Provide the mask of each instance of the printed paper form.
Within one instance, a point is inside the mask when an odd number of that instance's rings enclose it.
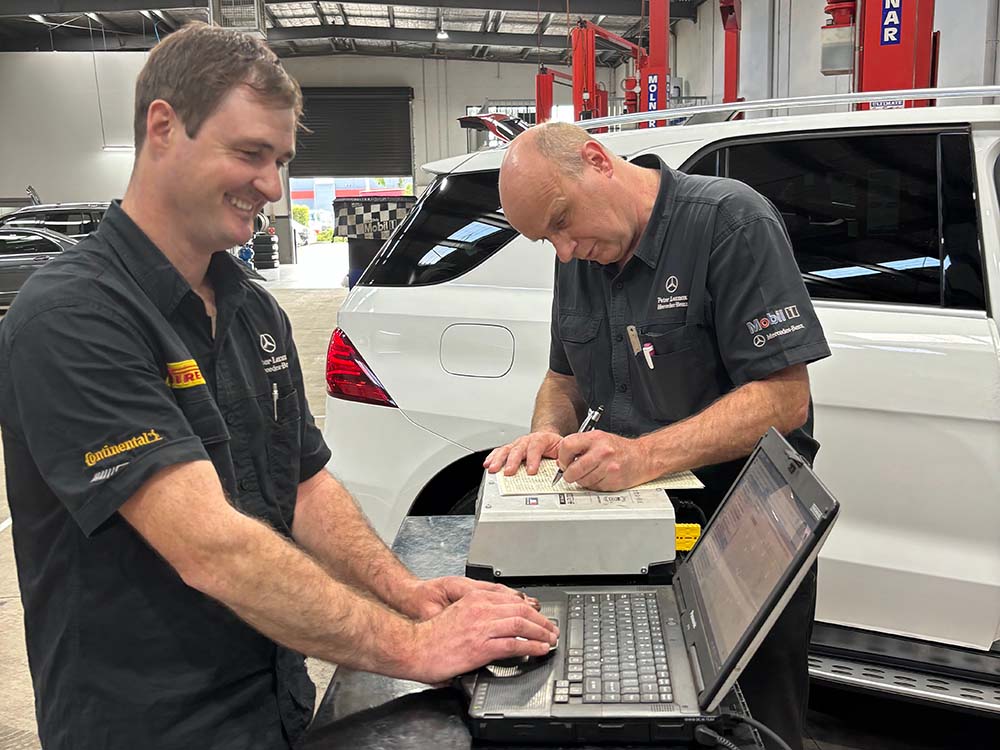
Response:
[[[537,475],[531,476],[527,474],[525,465],[522,464],[514,475],[507,477],[502,472],[497,474],[499,493],[504,496],[515,495],[535,495],[555,493],[590,494],[594,491],[584,488],[575,483],[569,484],[562,479],[553,486],[552,481],[558,469],[557,462],[553,459],[542,459]],[[665,476],[629,489],[662,489],[666,490],[701,489],[705,486],[690,470]]]

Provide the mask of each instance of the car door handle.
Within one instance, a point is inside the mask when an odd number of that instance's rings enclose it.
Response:
[[[42,255],[38,256],[35,256],[32,260],[36,262],[43,262],[48,260],[52,257],[48,255]]]

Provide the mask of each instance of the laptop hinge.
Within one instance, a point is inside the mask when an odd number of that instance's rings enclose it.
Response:
[[[693,644],[688,646],[688,652],[693,674],[699,694],[705,691],[705,686],[702,675],[702,671],[696,648]]]

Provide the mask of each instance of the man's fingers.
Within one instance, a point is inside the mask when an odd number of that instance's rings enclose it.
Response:
[[[488,633],[490,638],[497,638],[518,637],[551,645],[555,645],[556,637],[554,633],[548,629],[519,617],[512,617],[493,621],[489,626]]]
[[[511,447],[509,444],[504,446],[501,446],[493,450],[488,458],[488,463],[486,466],[490,473],[496,473],[504,465]]]
[[[518,441],[512,445],[509,455],[508,454],[504,468],[504,475],[509,476],[515,474],[523,461],[526,452],[523,441]]]
[[[549,643],[514,637],[499,637],[489,641],[489,650],[495,654],[489,660],[493,661],[498,659],[519,656],[545,656],[551,650]]]

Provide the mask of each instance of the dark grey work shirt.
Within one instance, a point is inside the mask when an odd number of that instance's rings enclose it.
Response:
[[[289,321],[276,303],[227,252],[215,254],[208,270],[216,292],[217,327],[214,339],[203,303],[167,259],[117,205],[112,205],[97,232],[31,276],[0,326],[0,413],[14,542],[41,741],[48,750],[68,748],[277,748],[300,736],[310,718],[315,694],[301,656],[276,645],[215,601],[191,589],[116,511],[154,473],[180,462],[211,459],[230,502],[289,537],[299,483],[323,469],[330,455],[309,413]]]
[[[831,354],[802,279],[781,217],[766,199],[738,180],[680,174],[654,158],[640,163],[661,169],[660,189],[649,221],[632,259],[623,268],[576,260],[557,265],[551,327],[550,368],[557,373],[573,375],[589,407],[605,406],[600,429],[631,437],[646,434],[695,414],[738,386],[767,377],[791,365],[812,362]],[[709,490],[706,505],[709,512],[729,488],[743,462],[736,461],[696,471]],[[811,438],[812,406],[808,423],[788,436],[792,445],[811,461],[819,445]],[[641,351],[636,354],[627,329],[634,325],[639,345],[652,344],[652,369]]]

